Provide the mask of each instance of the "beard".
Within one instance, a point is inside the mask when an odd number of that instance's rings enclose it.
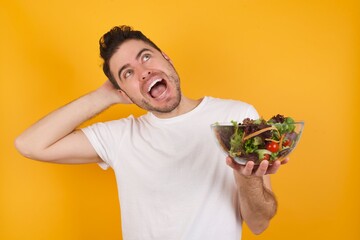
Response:
[[[158,107],[154,106],[150,103],[144,99],[138,104],[135,102],[136,105],[139,106],[139,107],[151,112],[165,113],[169,113],[171,112],[178,107],[181,101],[181,91],[179,86],[176,86],[175,91],[176,89],[176,93],[175,97],[167,101],[166,105],[161,107]]]
[[[125,93],[134,104],[141,108],[150,112],[167,113],[169,113],[176,109],[179,105],[182,97],[180,85],[180,80],[178,75],[175,70],[174,68],[172,72],[171,70],[171,75],[169,75],[169,84],[175,87],[175,95],[171,98],[166,100],[166,103],[162,106],[155,106],[149,101],[145,99],[136,99],[130,96],[125,92]]]

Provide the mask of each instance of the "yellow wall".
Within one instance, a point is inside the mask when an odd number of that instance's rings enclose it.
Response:
[[[344,0],[324,1],[252,0],[194,1],[144,0],[132,1],[96,0],[63,1],[34,0],[0,0],[0,105],[1,109],[0,128],[0,239],[68,239],[120,239],[121,234],[116,185],[112,171],[103,171],[94,165],[71,166],[46,164],[28,160],[16,153],[13,144],[14,137],[46,113],[99,86],[105,79],[101,70],[97,41],[102,34],[114,25],[128,24],[140,29],[159,45],[172,58],[181,76],[183,89],[186,95],[196,98],[206,95],[244,100],[253,104],[266,119],[279,112],[306,121],[304,135],[289,164],[273,177],[273,187],[279,199],[279,210],[269,229],[262,236],[253,236],[245,226],[244,239],[360,239],[360,231],[359,122],[360,5],[358,1]],[[137,108],[117,106],[92,121],[120,118],[132,113],[141,114]]]

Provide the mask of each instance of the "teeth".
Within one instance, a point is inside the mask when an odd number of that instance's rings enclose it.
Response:
[[[157,79],[151,83],[148,88],[148,92],[150,92],[151,88],[157,83],[163,80],[161,79]]]

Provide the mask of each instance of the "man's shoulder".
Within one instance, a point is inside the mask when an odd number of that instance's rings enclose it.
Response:
[[[209,105],[208,103],[209,109],[208,107],[209,112],[215,112],[220,121],[241,120],[245,118],[250,118],[254,119],[258,118],[258,114],[256,108],[255,110],[254,106],[246,102],[239,100],[229,99],[210,97],[208,99]],[[220,116],[223,116],[223,119],[220,119]]]
[[[207,98],[209,103],[211,104],[215,104],[227,106],[240,107],[248,107],[252,106],[252,105],[244,101],[232,99],[221,98],[208,96]]]
[[[97,128],[107,128],[120,127],[122,126],[131,124],[137,121],[137,118],[132,115],[130,115],[127,117],[117,119],[113,119],[104,121],[96,122],[88,126],[88,127]]]

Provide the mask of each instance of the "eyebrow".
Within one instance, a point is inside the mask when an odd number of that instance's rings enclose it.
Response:
[[[137,60],[139,59],[143,52],[148,51],[152,52],[151,49],[146,48],[142,48],[144,49],[141,49],[138,53],[135,58]],[[121,75],[123,70],[130,66],[130,64],[124,64],[126,65],[122,66],[118,72],[118,76],[120,80],[121,79]]]

